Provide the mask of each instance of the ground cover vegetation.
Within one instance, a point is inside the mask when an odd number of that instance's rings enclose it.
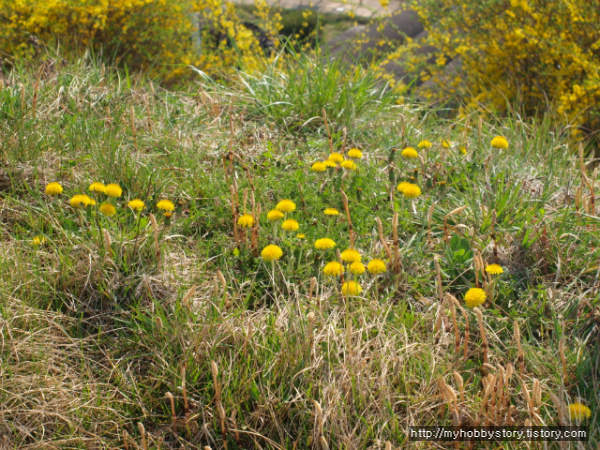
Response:
[[[411,104],[367,66],[348,67],[298,50],[297,46],[280,43],[267,54],[222,42],[207,54],[227,71],[199,64],[173,89],[167,69],[187,70],[184,63],[160,66],[122,64],[127,56],[110,64],[96,51],[63,55],[34,42],[9,53],[26,24],[17,24],[2,42],[7,59],[0,78],[0,448],[272,449],[431,448],[432,444],[409,442],[408,425],[532,425],[582,424],[590,430],[588,443],[498,443],[504,448],[598,448],[600,362],[597,167],[589,142],[573,139],[572,126],[552,111],[528,119],[520,107],[501,116],[466,109],[457,117],[438,107]],[[13,2],[0,11],[29,7],[32,2]],[[26,16],[56,5],[46,1]],[[107,8],[142,7],[134,1]],[[233,30],[250,30],[232,20]],[[222,3],[204,4],[204,13]],[[438,443],[438,448],[455,448],[453,443]]]

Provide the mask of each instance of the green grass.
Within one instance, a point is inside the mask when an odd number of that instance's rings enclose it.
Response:
[[[598,215],[589,206],[590,190],[582,185],[577,148],[549,117],[525,122],[516,114],[505,119],[484,118],[444,119],[440,111],[402,103],[367,71],[349,73],[338,63],[315,62],[299,54],[293,66],[282,69],[274,65],[261,76],[241,75],[226,86],[204,78],[180,91],[170,93],[139,75],[126,76],[83,57],[36,81],[38,67],[29,64],[4,74],[0,100],[0,215],[2,239],[0,266],[0,444],[7,448],[144,448],[184,448],[275,449],[328,448],[430,448],[430,444],[410,444],[406,436],[408,425],[452,425],[452,395],[440,386],[441,377],[459,396],[455,407],[464,421],[503,425],[510,405],[512,420],[521,425],[531,418],[522,386],[542,388],[536,411],[543,423],[556,425],[559,415],[552,394],[569,403],[578,398],[591,408],[589,449],[599,446],[598,379]],[[356,245],[366,262],[373,258],[388,259],[379,237],[376,218],[380,218],[385,242],[394,250],[393,216],[396,212],[400,270],[361,276],[362,294],[350,299],[340,296],[340,283],[322,274],[323,263],[336,259],[336,251],[316,252],[312,242],[325,236],[334,239],[340,252],[350,245],[350,231],[340,190],[346,193]],[[442,291],[459,299],[475,284],[474,256],[479,252],[486,261],[502,264],[493,299],[481,307],[490,363],[484,367],[482,339],[474,311],[456,309],[456,329],[447,300],[440,307],[434,259],[439,258]],[[69,207],[69,197],[86,191],[92,181],[120,183],[123,190],[114,219],[101,216],[94,207],[82,211]],[[311,164],[328,156],[333,149],[358,147],[364,152],[357,172],[312,173]],[[508,383],[508,405],[496,414],[484,399],[483,377],[502,373],[511,364],[516,372]],[[293,199],[304,240],[268,222],[265,215],[283,198]],[[256,246],[243,234],[235,242],[231,186],[236,185],[238,214],[261,210]],[[422,162],[402,159],[399,150],[426,138],[434,143]],[[424,192],[417,200],[404,199],[394,186],[412,176]],[[281,245],[284,257],[272,265],[257,256],[267,244]],[[177,207],[169,222],[155,206],[162,197],[172,200]],[[66,191],[55,199],[43,194],[46,184],[58,180]],[[518,349],[513,324],[519,323],[525,370],[519,374]],[[488,143],[496,135],[504,135],[511,145],[505,150],[492,149]],[[125,204],[137,197],[147,204],[139,218]],[[326,206],[342,212],[330,220],[321,213]],[[566,377],[559,353],[560,339],[564,339]],[[466,326],[470,330],[466,359],[462,357]],[[594,183],[597,171],[589,163],[586,174]],[[173,425],[168,393],[173,396],[176,417]],[[441,147],[441,138],[455,143],[451,149]],[[504,448],[526,448],[526,444],[511,442]],[[36,235],[45,237],[43,245],[32,244]],[[463,394],[454,373],[464,381]],[[455,329],[461,342],[455,350]]]

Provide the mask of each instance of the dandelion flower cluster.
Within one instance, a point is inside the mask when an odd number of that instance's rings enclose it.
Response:
[[[413,159],[418,158],[418,154],[416,150],[412,147],[407,147],[402,151],[401,156],[408,159]]]
[[[369,262],[367,266],[367,270],[372,274],[380,274],[386,272],[386,267],[385,262],[380,259],[374,259]]]
[[[406,182],[402,182],[398,184],[397,189],[398,192],[403,193],[406,187],[411,185],[411,183]]]
[[[346,249],[341,253],[341,257],[344,262],[349,263],[360,262],[361,260],[361,256],[359,252],[354,249]]]
[[[101,213],[107,216],[112,216],[116,215],[116,207],[110,203],[106,202],[100,205],[99,210]]]
[[[315,172],[322,172],[326,171],[327,167],[324,162],[316,162],[312,164],[311,170]]]
[[[135,199],[128,202],[128,206],[134,211],[138,211],[138,212],[144,209],[145,205],[145,204],[142,200],[138,199]]]
[[[491,144],[492,147],[502,149],[507,149],[509,144],[506,138],[505,138],[501,136],[497,136],[492,139]]]
[[[353,148],[348,151],[348,157],[355,159],[361,159],[362,157],[363,156],[361,151],[360,150],[356,148]]]
[[[570,417],[576,421],[580,422],[591,417],[591,409],[586,406],[580,403],[573,403],[568,406]]]
[[[267,213],[267,219],[270,221],[276,221],[282,219],[284,216],[282,212],[276,209],[272,210]]]
[[[74,196],[70,199],[70,205],[75,208],[87,207],[95,203],[89,196],[79,194]]]
[[[254,224],[254,218],[252,215],[248,214],[244,214],[239,217],[238,221],[238,225],[243,228],[251,228]]]
[[[277,260],[278,260],[282,257],[283,253],[282,249],[279,246],[275,245],[268,245],[263,249],[261,253],[261,257],[266,261],[271,262]]]
[[[172,211],[174,211],[175,207],[173,203],[170,200],[164,199],[158,202],[156,206],[158,209],[171,212]]]
[[[417,147],[420,148],[431,148],[433,144],[430,141],[426,140],[422,140],[418,143]]]
[[[112,183],[107,185],[106,186],[104,192],[107,196],[113,197],[116,198],[121,196],[122,194],[122,188],[117,184]]]
[[[464,297],[465,303],[469,308],[473,308],[482,305],[486,299],[486,295],[483,289],[477,288],[472,288],[467,291]]]
[[[343,266],[339,262],[333,261],[328,263],[327,263],[323,269],[324,274],[328,276],[340,276],[343,272]]]
[[[364,273],[365,273],[366,269],[365,265],[358,261],[354,261],[356,262],[351,263],[348,269],[352,274],[356,275],[360,275]]]
[[[332,239],[326,238],[323,238],[316,240],[314,244],[315,248],[319,250],[326,250],[334,248],[336,244]]]
[[[285,199],[281,201],[276,205],[276,209],[284,213],[288,213],[292,212],[296,210],[296,204],[292,201],[288,199]]]
[[[106,189],[106,187],[103,183],[99,182],[93,182],[88,188],[90,192],[92,192],[105,193]]]
[[[502,274],[504,271],[502,267],[500,265],[496,264],[492,264],[487,266],[486,266],[485,270],[486,272],[491,274],[494,275]]]
[[[327,208],[324,210],[324,214],[326,215],[331,216],[339,215],[339,211],[337,209],[333,208]]]
[[[55,196],[61,194],[63,191],[63,187],[57,182],[51,182],[46,186],[45,191],[46,194],[51,196]]]
[[[299,224],[296,220],[292,219],[288,219],[283,222],[281,226],[283,230],[290,231],[297,231],[299,228]]]
[[[401,191],[406,198],[416,198],[420,196],[421,194],[421,189],[416,185],[411,183],[407,183],[407,184],[402,191]]]
[[[357,282],[353,281],[347,281],[349,282],[345,282],[342,286],[342,294],[344,295],[355,296],[361,293],[362,292],[362,288],[361,287]]]
[[[328,160],[333,162],[336,163],[340,163],[345,160],[344,159],[343,155],[342,155],[339,153],[334,152],[329,155]]]
[[[349,170],[356,170],[357,168],[356,164],[354,161],[350,160],[345,160],[339,165],[343,168]]]
[[[39,236],[35,236],[32,240],[32,244],[35,246],[39,246],[43,245],[46,241],[45,237],[38,235]]]

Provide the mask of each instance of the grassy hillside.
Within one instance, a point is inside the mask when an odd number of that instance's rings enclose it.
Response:
[[[537,121],[523,121],[517,113],[506,119],[472,117],[448,120],[444,111],[403,103],[366,72],[349,72],[335,63],[326,68],[301,57],[286,74],[272,70],[263,76],[234,78],[226,87],[201,76],[184,90],[170,93],[139,76],[130,77],[85,58],[77,62],[25,66],[3,74],[0,93],[0,216],[2,236],[0,276],[0,448],[295,449],[433,448],[431,443],[409,443],[408,425],[587,423],[592,437],[582,448],[599,448],[599,258],[596,165],[555,125],[551,115]],[[339,275],[335,265],[350,247],[358,251],[363,264],[382,259],[386,271],[377,275],[344,261]],[[311,168],[334,152],[353,162],[319,173]],[[282,207],[289,230],[266,216],[284,199],[292,200],[296,209]],[[485,303],[473,309],[463,300],[471,287],[485,290]],[[271,244],[281,248],[282,258],[270,262],[262,250]],[[543,444],[510,442],[493,448],[543,448]],[[591,408],[589,419],[572,414],[575,402]],[[89,192],[92,182],[119,184],[105,192]],[[315,249],[316,240],[333,239],[334,249]],[[492,147],[493,137],[504,136],[509,148]],[[416,183],[418,190],[397,191],[400,182]],[[405,147],[415,147],[418,158],[402,157]],[[497,263],[504,273],[493,275],[484,268]],[[63,187],[61,194],[46,187],[55,181]],[[362,157],[349,158],[352,147],[362,150]],[[436,448],[454,448],[452,443],[438,443]]]

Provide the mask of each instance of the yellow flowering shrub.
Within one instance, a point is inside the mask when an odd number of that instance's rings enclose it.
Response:
[[[66,50],[90,46],[136,69],[148,70],[150,74],[168,80],[176,79],[184,73],[188,65],[193,65],[206,72],[213,73],[234,67],[250,70],[256,68],[263,52],[254,33],[242,24],[235,11],[233,1],[227,0],[0,0],[0,53],[17,57],[26,56],[34,51],[28,41],[30,36],[35,36],[40,41],[51,45],[57,39]],[[279,23],[276,15],[271,14],[265,0],[256,0],[256,14],[261,22],[260,26],[270,36],[273,47],[278,44],[276,39]]]
[[[497,111],[505,111],[507,102],[523,105],[525,112],[532,113],[551,105],[580,134],[582,130],[591,131],[600,127],[600,4],[600,0],[466,0],[459,2],[452,0],[418,0],[413,5],[428,32],[427,42],[439,50],[435,63],[425,64],[428,55],[414,56],[410,62],[410,69],[420,70],[421,80],[431,79],[446,93],[457,93],[466,101],[467,109],[478,108],[482,105]],[[460,57],[463,71],[460,77],[443,71],[444,65],[451,59]]]

